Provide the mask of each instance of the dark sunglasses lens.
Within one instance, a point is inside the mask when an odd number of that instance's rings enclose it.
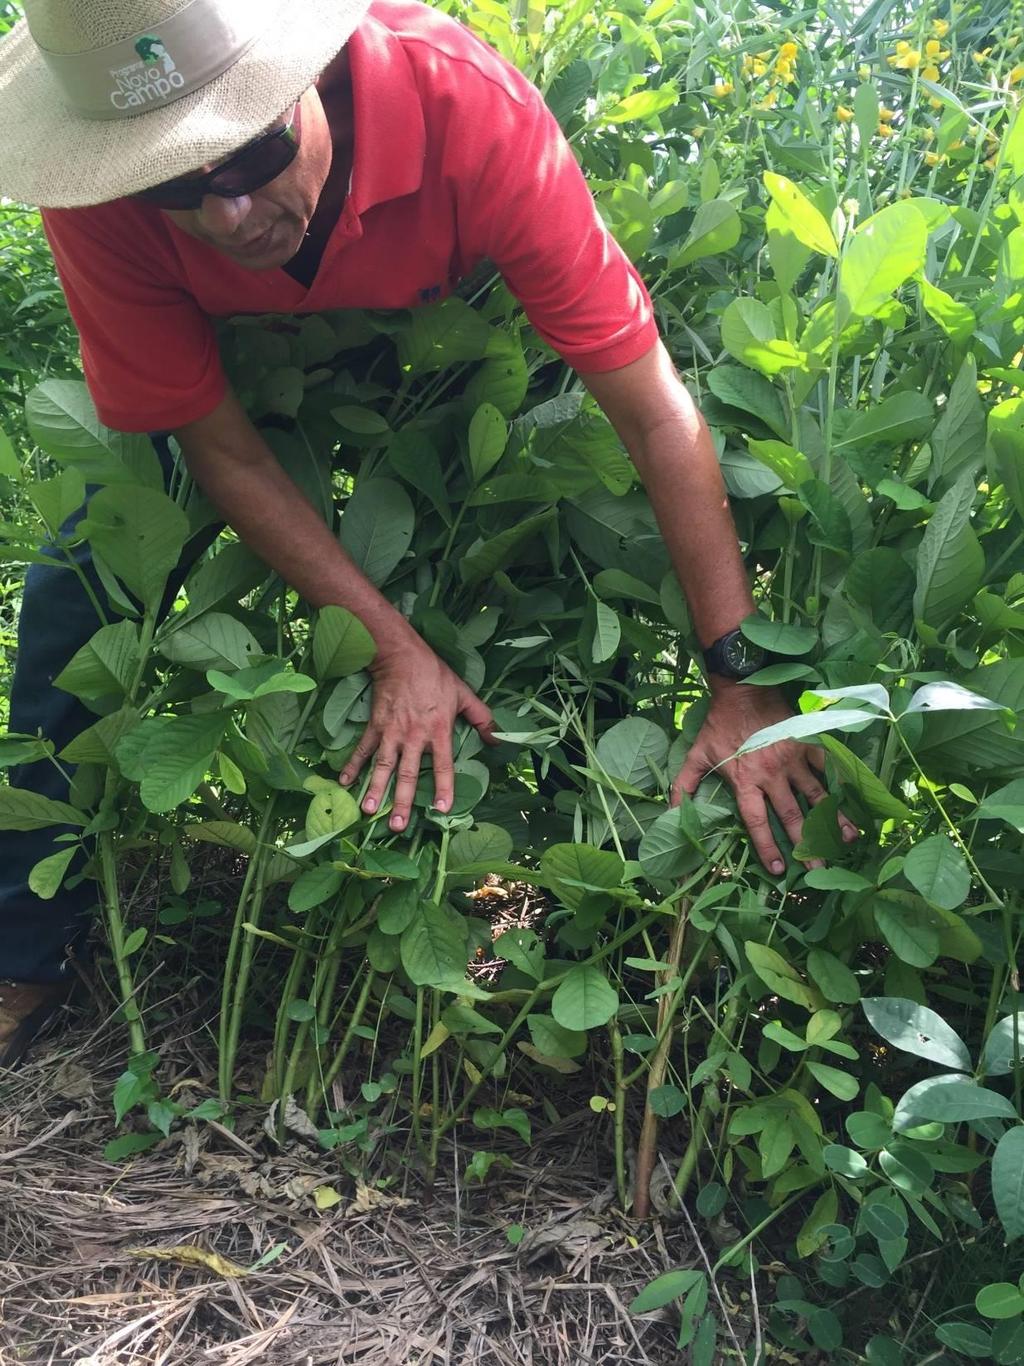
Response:
[[[203,176],[169,181],[138,193],[135,197],[165,210],[193,210],[200,207],[204,196],[211,193],[228,198],[241,196],[264,186],[281,174],[293,162],[298,150],[298,139],[290,127],[263,138],[238,153],[220,168]]]
[[[289,136],[282,135],[269,138],[247,149],[218,171],[213,171],[208,179],[213,192],[229,197],[239,196],[260,188],[281,174],[295,158],[297,145]]]

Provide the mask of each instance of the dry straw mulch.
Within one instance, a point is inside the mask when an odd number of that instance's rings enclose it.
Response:
[[[283,1150],[263,1130],[265,1108],[242,1114],[236,1134],[216,1124],[180,1127],[155,1148],[117,1166],[104,1161],[101,1150],[114,1131],[109,1095],[125,1058],[123,1031],[103,1020],[94,1005],[41,1045],[21,1071],[0,1074],[0,1361],[5,1366],[246,1366],[350,1366],[642,1366],[681,1361],[670,1311],[634,1319],[625,1308],[639,1288],[666,1269],[699,1263],[686,1226],[669,1219],[635,1226],[617,1210],[602,1122],[581,1108],[537,1136],[530,1154],[513,1139],[506,1150],[514,1165],[493,1171],[485,1186],[463,1184],[465,1164],[484,1136],[468,1131],[447,1147],[430,1201],[391,1145],[364,1159],[366,1171],[295,1137]],[[179,1099],[198,1100],[210,1093],[213,1053],[203,1007],[178,1004],[157,1039],[164,1085]],[[225,1259],[194,1262],[152,1255],[183,1247]],[[341,1198],[332,1208],[318,1211],[313,1191],[331,1186]],[[284,1244],[278,1259],[252,1273],[232,1275]],[[505,1234],[514,1222],[527,1230],[518,1247]]]

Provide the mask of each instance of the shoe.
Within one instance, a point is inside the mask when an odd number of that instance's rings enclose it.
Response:
[[[23,983],[0,979],[0,1069],[13,1067],[21,1059],[32,1042],[45,1025],[68,999],[72,988],[71,983]]]

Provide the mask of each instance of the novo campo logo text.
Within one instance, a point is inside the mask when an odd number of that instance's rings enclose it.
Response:
[[[116,84],[110,95],[111,104],[118,109],[135,108],[163,100],[185,85],[185,80],[171,55],[158,37],[147,35],[136,40],[134,46],[140,60],[109,72]]]

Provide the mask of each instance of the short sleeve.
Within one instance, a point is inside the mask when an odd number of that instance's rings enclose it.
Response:
[[[488,111],[473,119],[474,132],[468,135],[469,155],[478,158],[476,166],[467,166],[466,192],[458,210],[460,238],[470,253],[491,258],[540,336],[580,373],[610,371],[638,359],[655,345],[658,335],[650,297],[642,279],[600,217],[585,178],[564,135],[537,89],[515,72],[516,98],[494,83],[487,88]]]
[[[211,320],[176,278],[166,239],[133,204],[119,203],[78,210],[43,210],[43,222],[73,320],[79,332],[84,375],[100,419],[113,429],[129,432],[173,429],[205,416],[217,406],[227,389]]]

